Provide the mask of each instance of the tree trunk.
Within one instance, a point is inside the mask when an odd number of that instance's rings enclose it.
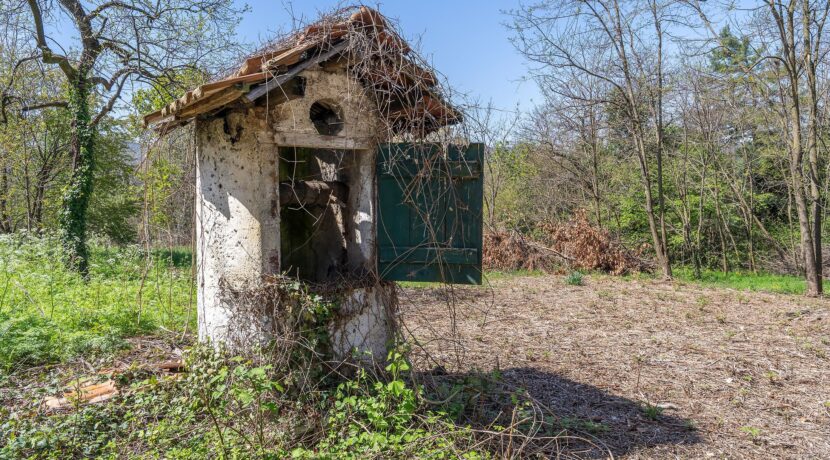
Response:
[[[641,170],[641,175],[645,196],[647,218],[657,260],[659,266],[664,277],[668,279],[672,278],[672,273],[670,263],[666,254],[666,247],[662,239],[654,209],[654,198],[652,194],[651,183],[650,177],[646,160],[646,151],[643,137],[640,133],[634,136]]]
[[[663,103],[663,46],[662,24],[658,14],[657,1],[652,4],[655,29],[658,41],[657,50],[657,91],[654,111],[655,111],[656,170],[660,239],[663,256],[662,269],[664,277],[671,278],[672,273],[667,244],[667,233],[665,217],[665,203],[663,177],[663,145],[664,141]]]
[[[793,193],[799,224],[801,239],[801,249],[807,286],[807,296],[817,296],[821,294],[822,288],[819,275],[819,271],[816,262],[813,234],[805,192],[803,177],[803,154],[800,126],[800,112],[797,99],[791,101],[790,114],[792,127],[790,169],[793,185]]]
[[[818,95],[815,57],[812,52],[812,44],[810,30],[810,10],[809,1],[803,1],[803,14],[802,18],[804,31],[805,73],[807,77],[808,95],[808,121],[807,140],[809,181],[812,206],[812,226],[813,260],[804,262],[814,266],[816,280],[816,290],[815,295],[820,295],[823,291],[822,273],[823,269],[822,242],[822,220],[823,204],[820,186],[818,158]],[[821,40],[819,35],[815,40]]]
[[[804,161],[804,147],[802,137],[802,127],[801,92],[800,75],[807,73],[809,87],[811,73],[812,57],[810,53],[809,5],[803,3],[803,25],[806,35],[803,36],[804,55],[801,61],[797,55],[795,20],[796,2],[792,1],[786,6],[786,10],[771,0],[769,0],[770,13],[774,19],[781,38],[782,52],[781,61],[784,65],[785,75],[788,85],[787,92],[788,102],[786,107],[790,133],[789,169],[792,182],[792,191],[799,223],[801,249],[808,296],[819,296],[822,290],[820,262],[816,257],[816,240],[820,243],[820,234],[814,235],[815,228],[810,217],[811,209],[806,197],[807,191],[805,187],[810,186],[810,195],[814,195],[812,184],[816,183],[811,159],[808,158],[810,171],[805,174]],[[818,220],[820,225],[820,216],[815,216]],[[818,200],[810,200],[815,204]]]
[[[43,213],[45,196],[48,185],[48,182],[52,172],[52,165],[47,163],[39,171],[36,177],[34,201],[32,205],[32,210],[31,214],[32,218],[32,223],[35,229],[40,230],[43,222]]]
[[[72,161],[72,172],[64,196],[60,215],[61,237],[69,267],[88,278],[88,254],[86,228],[87,211],[93,184],[94,153],[93,149],[95,134],[92,124],[89,104],[90,86],[85,77],[79,76],[70,89],[70,108],[72,119],[73,136],[70,145]]]
[[[715,197],[714,202],[715,206],[716,222],[721,250],[721,257],[722,271],[727,274],[730,270],[727,254],[726,235],[725,227],[727,226],[720,208],[720,186],[716,184],[715,187]]]
[[[0,165],[0,233],[7,233],[11,232],[11,220],[7,209],[9,185],[8,174],[8,166],[5,164]]]
[[[752,164],[747,154],[745,162],[746,162],[749,191],[749,204],[748,209],[745,210],[745,217],[749,247],[749,267],[752,273],[756,273],[756,264],[754,248],[753,216],[755,215],[754,181],[752,171],[751,172]]]
[[[599,151],[597,133],[597,122],[593,108],[590,108],[589,117],[589,129],[591,152],[591,168],[592,172],[591,187],[594,203],[596,220],[598,228],[603,228],[601,204],[601,199],[599,181]]]
[[[599,228],[603,228],[601,205],[601,198],[599,188],[599,170],[596,150],[594,149],[592,156],[592,170],[593,176],[591,180],[592,194],[596,221]]]

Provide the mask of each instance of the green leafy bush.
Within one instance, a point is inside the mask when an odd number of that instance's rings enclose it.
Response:
[[[56,332],[57,328],[50,320],[36,316],[21,316],[11,317],[7,314],[0,314],[0,347],[3,351],[0,359],[7,364],[15,363],[22,366],[34,365],[57,360],[59,356],[56,351],[60,338]]]

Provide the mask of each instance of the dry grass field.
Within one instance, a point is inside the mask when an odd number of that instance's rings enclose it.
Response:
[[[567,285],[562,276],[499,277],[487,287],[455,287],[451,293],[442,289],[410,287],[402,290],[403,320],[408,335],[424,347],[415,349],[415,361],[420,370],[456,374],[496,371],[507,384],[526,389],[530,396],[563,423],[567,433],[585,441],[563,436],[562,453],[569,456],[640,458],[830,458],[830,300],[797,296],[708,288],[692,284],[589,276],[582,286]],[[453,305],[454,323],[448,320],[448,304]]]

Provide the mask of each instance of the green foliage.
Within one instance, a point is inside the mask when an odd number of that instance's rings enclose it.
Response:
[[[135,168],[133,155],[128,146],[130,141],[129,134],[123,123],[104,118],[99,125],[95,149],[96,155],[93,179],[95,186],[90,197],[87,219],[88,228],[91,233],[103,236],[118,244],[134,243],[137,236],[135,218],[139,215],[141,190],[134,182]]]
[[[177,260],[183,264],[188,260],[181,250],[160,254],[151,254],[149,260],[137,247],[109,248],[94,243],[91,248],[88,282],[61,264],[61,249],[57,238],[16,234],[0,236],[0,351],[0,370],[56,362],[84,353],[89,357],[109,354],[125,347],[125,337],[155,331],[159,325],[174,331],[195,325],[191,292],[190,267],[172,264]]]
[[[151,83],[147,88],[140,88],[132,93],[132,105],[138,115],[146,115],[162,108],[174,100],[181,92],[189,90],[209,81],[209,72],[204,69],[200,70],[192,68],[184,68],[177,71],[172,71],[167,73]]]
[[[713,70],[722,73],[747,72],[756,58],[751,49],[749,38],[745,36],[740,38],[735,36],[727,24],[721,31],[718,38],[719,46],[712,50],[710,57],[710,65]]]
[[[124,420],[125,411],[121,404],[111,405],[90,405],[69,413],[52,417],[41,414],[28,418],[16,414],[0,424],[0,459],[34,458],[55,460],[71,458],[114,458],[118,455],[117,439],[124,434],[128,425]]]
[[[38,111],[23,119],[13,119],[0,133],[0,147],[6,154],[0,162],[9,172],[8,189],[2,192],[10,231],[24,228],[33,231],[55,231],[59,224],[69,181],[72,176],[72,157],[69,144],[72,137],[70,127],[72,122],[70,114],[65,108]],[[134,184],[134,158],[127,147],[130,137],[123,123],[105,117],[99,123],[95,137],[95,160],[92,169],[92,182],[96,183],[90,194],[87,212],[87,232],[105,236],[117,243],[132,243],[136,237],[135,218],[138,214],[140,192]]]
[[[151,224],[162,227],[169,225],[176,217],[170,209],[169,201],[181,180],[183,172],[180,164],[168,158],[159,157],[153,159],[149,167],[138,172],[137,176],[144,184],[148,199],[145,204],[148,208]]]
[[[802,294],[805,289],[805,282],[803,278],[795,276],[745,272],[738,271],[725,273],[721,271],[709,270],[703,270],[700,277],[696,278],[692,269],[685,267],[679,267],[674,272],[675,278],[685,281],[698,283],[709,286],[751,291],[762,291],[789,294]]]
[[[520,277],[524,276],[531,277],[545,276],[547,274],[541,270],[516,270],[514,271],[489,271],[485,273],[485,276],[488,281],[494,281],[504,279],[509,279],[515,277]]]
[[[529,224],[535,221],[533,214],[535,210],[529,183],[530,179],[538,176],[539,172],[530,157],[531,149],[527,144],[510,145],[500,144],[487,152],[486,160],[487,170],[485,176],[485,203],[487,216],[492,215],[495,221],[511,228],[530,228]]]
[[[424,389],[413,383],[405,348],[395,348],[388,354],[383,372],[357,368],[349,378],[336,377],[321,354],[329,340],[327,328],[337,303],[310,294],[302,283],[286,286],[282,295],[297,301],[290,313],[297,321],[299,350],[278,355],[264,350],[241,358],[201,343],[186,352],[186,372],[180,379],[163,378],[136,366],[116,376],[121,394],[101,404],[93,404],[49,415],[25,405],[0,408],[0,459],[32,458],[39,459],[88,458],[368,458],[491,458],[491,454],[479,451],[475,433],[464,421],[469,412],[479,410],[478,398],[490,393],[501,394],[494,385],[498,377],[470,375],[446,389],[450,394],[438,396],[447,403],[428,405]],[[16,378],[16,371],[79,356],[88,361],[116,353],[125,347],[130,335],[153,333],[159,325],[175,331],[193,325],[192,313],[188,316],[192,254],[184,248],[154,251],[149,256],[134,248],[106,247],[95,240],[91,241],[89,282],[64,267],[59,258],[61,242],[55,237],[39,238],[21,234],[0,237],[0,359],[5,378]],[[45,370],[42,390],[24,397],[38,402],[43,396],[59,394],[66,376]],[[518,408],[520,416],[532,419],[533,410],[520,392],[512,392],[507,403]],[[603,428],[585,423],[572,429],[598,433]],[[140,323],[136,303],[143,279],[143,306]],[[546,423],[546,433],[555,434],[553,423]],[[494,420],[500,412],[482,414]],[[496,433],[503,428],[490,426]]]
[[[0,346],[3,350],[2,364],[6,366],[13,364],[24,366],[35,365],[54,361],[58,358],[56,354],[57,344],[60,338],[58,333],[54,330],[53,325],[49,320],[38,316],[20,316],[12,317],[7,313],[0,312]]]
[[[562,417],[559,421],[559,426],[563,429],[573,431],[589,433],[595,435],[601,434],[607,432],[609,429],[608,425],[590,420],[576,417]]]
[[[575,286],[582,286],[584,283],[584,276],[581,272],[577,271],[572,271],[565,277],[564,281],[566,285]]]
[[[140,169],[134,173],[144,186],[144,205],[148,213],[150,227],[189,237],[190,220],[192,215],[193,189],[192,179],[193,165],[191,155],[192,139],[186,130],[185,134],[160,138],[154,135],[144,139],[142,144],[146,157]],[[142,133],[143,129],[141,117],[165,106],[182,92],[204,83],[209,79],[206,71],[188,68],[168,74],[146,88],[139,89],[132,94],[132,103],[135,110],[130,122],[134,134]]]
[[[664,409],[660,406],[649,403],[646,403],[641,406],[642,413],[650,420],[657,420],[662,413]]]
[[[39,459],[128,457],[133,458],[252,458],[271,459],[294,458],[388,458],[481,459],[489,456],[466,447],[473,444],[470,430],[453,424],[442,414],[430,411],[420,405],[417,398],[418,388],[407,385],[405,377],[410,368],[401,351],[391,351],[386,375],[378,376],[361,369],[354,378],[342,382],[334,390],[310,391],[299,399],[288,391],[284,372],[270,365],[247,358],[230,356],[209,346],[199,345],[189,351],[186,360],[188,373],[180,380],[161,379],[137,373],[123,383],[125,392],[104,404],[87,406],[75,411],[50,416],[15,413],[0,425],[0,458],[35,458]]]
[[[740,430],[748,435],[751,439],[755,440],[759,438],[761,436],[762,432],[760,428],[751,426],[741,426]]]
[[[356,377],[339,385],[333,395],[333,409],[328,412],[325,424],[326,437],[312,447],[297,447],[291,451],[292,458],[357,459],[372,457],[397,458],[484,458],[483,453],[459,451],[455,438],[469,438],[471,434],[455,427],[442,418],[442,414],[425,411],[418,406],[417,397],[418,388],[408,387],[403,376],[409,371],[410,366],[400,351],[392,350],[387,357],[388,380],[378,380],[363,369],[358,370]]]

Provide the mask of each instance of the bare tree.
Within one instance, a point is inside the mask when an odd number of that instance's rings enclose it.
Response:
[[[544,1],[530,5],[524,4],[512,13],[515,46],[535,67],[533,71],[536,77],[542,80],[565,70],[599,80],[610,87],[610,92],[604,96],[609,109],[620,115],[621,125],[630,137],[639,166],[641,183],[645,198],[645,209],[657,261],[664,277],[670,278],[672,274],[666,239],[662,168],[663,121],[663,47],[666,5],[655,0],[646,4],[614,0],[566,0],[562,1]],[[656,171],[651,167],[656,161]]]
[[[484,200],[487,214],[486,223],[491,229],[495,229],[498,198],[509,178],[504,168],[499,164],[500,160],[499,154],[501,149],[508,149],[514,147],[511,145],[519,118],[515,112],[509,112],[497,109],[491,102],[483,104],[478,101],[471,101],[465,105],[467,115],[466,120],[470,138],[480,139],[487,147],[485,154],[486,179]]]
[[[823,198],[821,190],[821,172],[819,167],[818,69],[819,63],[826,55],[822,41],[830,4],[826,1],[796,0],[783,1],[767,0],[764,10],[758,12],[755,18],[757,35],[761,48],[770,50],[770,54],[762,55],[761,60],[770,60],[780,86],[780,97],[784,111],[784,126],[789,135],[789,169],[792,194],[797,214],[801,239],[801,248],[808,295],[819,295],[823,292],[822,279],[822,228]]]
[[[819,135],[820,127],[818,82],[820,69],[828,54],[823,40],[830,4],[827,0],[766,0],[763,5],[751,11],[751,20],[746,24],[752,27],[758,58],[744,69],[745,73],[756,72],[762,67],[774,81],[772,90],[778,93],[768,99],[780,105],[781,132],[787,134],[790,191],[798,219],[801,251],[808,296],[822,295],[822,218],[824,211],[822,187],[823,173],[819,164]],[[708,14],[701,2],[695,1],[689,3],[704,21],[713,37],[717,37]]]
[[[540,163],[540,172],[545,176],[565,175],[578,191],[590,201],[594,218],[598,226],[603,227],[603,193],[601,183],[603,179],[603,154],[607,149],[603,135],[607,130],[603,101],[608,89],[600,80],[564,71],[557,79],[548,79],[543,87],[546,102],[532,112],[529,121],[524,128],[523,137],[538,148],[536,161]],[[563,189],[560,183],[557,195],[562,194]],[[552,169],[561,171],[558,175]]]

